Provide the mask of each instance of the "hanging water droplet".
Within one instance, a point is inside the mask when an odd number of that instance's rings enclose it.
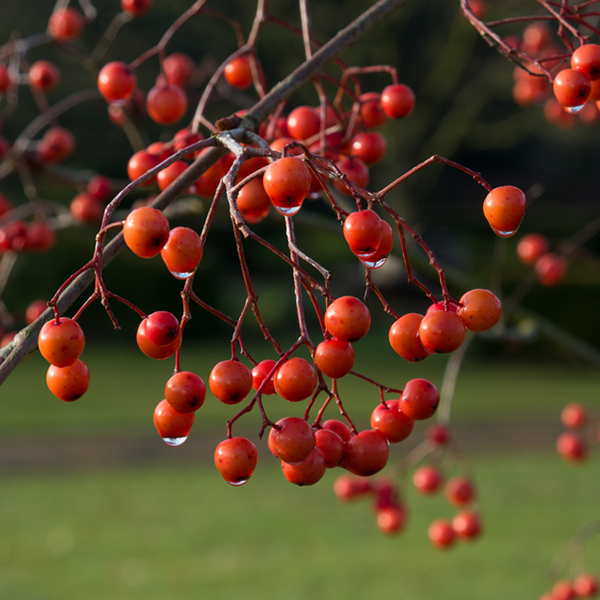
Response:
[[[361,262],[367,267],[371,269],[376,269],[384,265],[387,259],[387,255],[383,257],[375,260],[375,261],[371,260],[371,261],[365,259],[361,259]]]
[[[296,205],[298,206],[286,207],[275,206],[276,210],[281,214],[285,216],[292,216],[296,214],[301,208],[301,205]]]
[[[317,200],[322,197],[322,192],[320,191],[316,192],[313,192],[308,195],[308,198],[311,200]]]
[[[585,103],[579,106],[563,107],[564,111],[570,114],[575,114],[580,112],[585,107]]]
[[[184,436],[182,437],[164,437],[162,438],[165,443],[170,446],[179,446],[185,442],[187,440],[188,436]]]
[[[240,486],[244,484],[248,481],[249,478],[245,478],[247,479],[232,481],[228,481],[229,484],[233,486]]]
[[[192,275],[195,271],[181,272],[176,272],[170,271],[173,276],[178,279],[186,279]]]
[[[505,238],[510,237],[516,233],[517,229],[504,231],[495,229],[493,229],[494,233],[500,237],[501,237]]]

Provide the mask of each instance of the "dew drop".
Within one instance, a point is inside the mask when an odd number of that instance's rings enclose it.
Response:
[[[579,106],[563,107],[564,111],[570,114],[575,114],[580,112],[585,107],[585,103]]]
[[[383,257],[375,261],[370,261],[362,259],[361,260],[362,263],[368,268],[372,269],[376,269],[384,265],[387,259],[387,255]]]
[[[240,486],[244,484],[248,481],[248,478],[245,478],[247,479],[232,481],[228,481],[229,484],[233,486]]]
[[[179,446],[184,443],[187,439],[188,436],[184,436],[182,437],[164,437],[162,438],[165,443],[170,446]]]
[[[178,279],[186,279],[192,275],[195,271],[181,272],[176,272],[170,271],[173,276]]]
[[[285,216],[292,216],[296,214],[301,209],[301,205],[297,205],[299,206],[285,207],[275,206],[276,210],[281,214]]]
[[[517,229],[504,231],[495,229],[493,229],[494,233],[500,237],[507,238],[512,236],[516,233]]]

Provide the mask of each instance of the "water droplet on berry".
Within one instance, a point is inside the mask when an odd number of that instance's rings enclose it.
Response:
[[[275,206],[276,210],[281,214],[285,216],[292,216],[296,214],[301,209],[301,205],[297,205],[299,206],[285,207]]]
[[[371,261],[363,259],[361,259],[361,262],[368,268],[372,269],[376,269],[384,265],[387,259],[387,256],[384,257],[379,259],[375,261]]]
[[[170,272],[175,278],[180,279],[186,279],[192,275],[195,271],[181,272],[176,272],[170,271]]]
[[[232,481],[234,482],[230,481],[226,482],[233,486],[240,486],[244,484],[248,481],[248,478],[245,478],[247,479]]]
[[[581,104],[583,105],[567,107],[563,107],[564,111],[570,114],[575,114],[580,112],[585,106],[585,104]]]
[[[504,231],[492,228],[492,229],[497,236],[505,238],[513,236],[516,233],[517,229]]]
[[[182,437],[164,437],[162,438],[165,443],[170,446],[179,446],[184,443],[187,439],[188,436],[184,436]]]

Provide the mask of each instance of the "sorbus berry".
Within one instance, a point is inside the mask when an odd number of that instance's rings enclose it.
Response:
[[[586,443],[577,433],[567,432],[559,436],[556,445],[558,451],[562,458],[569,462],[576,463],[582,462],[587,458],[588,450]]]
[[[334,468],[340,464],[344,456],[346,448],[346,445],[343,439],[336,433],[332,430],[323,428],[316,431],[315,432],[316,447],[320,449],[323,455],[326,468]]]
[[[180,413],[193,412],[199,409],[203,404],[205,399],[206,389],[204,382],[200,376],[192,372],[186,371],[180,371],[169,378],[165,387],[165,399],[171,406],[175,410]]]
[[[134,72],[123,62],[115,61],[106,64],[99,72],[97,83],[100,92],[107,102],[112,103],[117,102],[121,103],[131,98],[136,88],[137,80]]]
[[[413,91],[408,85],[402,84],[393,84],[386,87],[381,94],[381,105],[385,113],[392,118],[401,118],[407,116],[413,111],[415,103],[415,96]]]
[[[325,460],[322,451],[316,445],[305,460],[296,464],[289,464],[283,461],[281,465],[283,473],[287,480],[299,486],[313,485],[319,481],[325,473],[326,469]]]
[[[156,85],[149,90],[146,101],[146,106],[149,116],[156,122],[160,124],[171,124],[177,122],[185,115],[188,105],[187,95],[183,89],[177,85],[168,84],[164,85]]]
[[[231,485],[238,486],[246,483],[256,468],[258,457],[258,452],[256,447],[249,439],[239,436],[224,440],[217,446],[214,456],[214,461],[217,468],[225,480]]]
[[[347,424],[343,422],[336,419],[329,419],[322,424],[323,429],[328,429],[338,434],[342,439],[345,442],[349,441],[353,434],[351,430]]]
[[[561,255],[553,253],[547,253],[538,258],[535,264],[535,272],[538,280],[541,284],[549,287],[558,285],[563,282],[567,275],[568,267],[567,259]]]
[[[229,62],[224,69],[224,76],[228,84],[233,87],[242,90],[246,90],[252,83],[253,79],[250,59],[248,55],[241,55]]]
[[[179,322],[176,316],[167,311],[158,311],[149,315],[146,319],[145,333],[148,340],[152,343],[158,346],[165,346],[170,344],[178,338],[181,332]]]
[[[502,312],[502,306],[500,301],[491,291],[483,289],[475,289],[469,291],[462,296],[460,300],[460,304],[457,313],[468,330],[478,332],[486,331],[492,328],[499,322]]]
[[[292,215],[297,213],[310,190],[312,176],[309,168],[300,159],[293,157],[284,157],[270,164],[263,176],[263,187],[276,208],[282,215]]]
[[[231,359],[219,362],[213,368],[209,377],[209,386],[213,394],[222,402],[229,405],[237,404],[243,400],[248,394],[252,388],[252,375],[250,369],[245,365],[237,360]]]
[[[87,185],[87,193],[95,199],[101,202],[104,202],[110,199],[113,189],[113,185],[110,179],[103,175],[96,175],[91,177]]]
[[[182,88],[186,87],[190,78],[194,71],[196,66],[192,58],[186,54],[181,52],[177,52],[166,56],[162,63],[163,70],[167,83],[178,86]]]
[[[406,521],[406,508],[401,505],[392,505],[379,509],[377,512],[376,518],[378,527],[381,532],[390,535],[397,534],[404,528]]]
[[[426,438],[434,445],[439,446],[443,446],[447,445],[450,441],[450,433],[447,426],[438,423],[428,426],[425,434]]]
[[[137,343],[141,351],[147,356],[156,360],[163,360],[173,355],[181,347],[182,337],[181,335],[171,343],[163,346],[159,346],[149,341],[146,335],[146,325],[147,319],[143,319],[137,329],[136,338]]]
[[[439,469],[431,465],[427,465],[420,467],[414,472],[412,480],[416,490],[425,495],[436,493],[441,489],[444,480],[443,475]]]
[[[66,367],[73,364],[79,357],[83,350],[85,345],[85,337],[83,331],[77,322],[67,317],[61,317],[58,319],[53,319],[44,324],[40,331],[38,338],[38,345],[40,352],[45,359],[53,365],[60,368]]]
[[[599,588],[598,579],[593,575],[589,573],[581,573],[573,580],[573,587],[578,597],[592,597],[597,595]]]
[[[397,443],[407,438],[411,433],[414,427],[414,420],[403,413],[400,409],[398,400],[388,400],[385,404],[381,403],[376,406],[371,415],[370,422],[372,429],[380,431],[387,439],[391,443]]]
[[[70,211],[75,221],[81,224],[94,224],[100,221],[104,212],[104,205],[87,193],[80,193],[73,198],[70,205]]]
[[[151,9],[153,4],[153,0],[121,0],[121,7],[123,11],[128,13],[135,17],[140,16],[147,12]]]
[[[298,464],[304,461],[310,454],[314,448],[316,443],[316,438],[313,430],[309,423],[303,419],[296,417],[287,417],[277,421],[278,428],[272,428],[270,436],[272,449],[279,458],[283,461],[290,464]]]
[[[72,7],[60,8],[54,11],[49,20],[48,27],[48,33],[54,38],[60,41],[67,41],[75,39],[80,35],[85,25],[85,20],[82,14]]]
[[[369,182],[369,170],[366,164],[358,158],[343,156],[334,162],[339,171],[350,181],[365,189]],[[349,187],[344,180],[339,180],[335,179],[334,186],[343,194],[351,196],[352,194]]]
[[[251,372],[253,381],[252,386],[255,390],[258,390],[264,380],[271,372],[276,365],[276,361],[271,359],[265,359],[253,368]],[[262,391],[262,394],[269,395],[275,394],[275,389],[272,375],[269,380],[265,385]]]
[[[215,193],[219,184],[233,163],[234,157],[231,153],[228,153],[203,173],[190,189],[191,192],[197,194],[202,197],[212,197]],[[200,155],[210,150],[209,148],[201,150]]]
[[[140,207],[132,211],[126,218],[123,228],[123,234],[126,245],[137,255],[144,258],[150,258],[159,254],[162,249],[169,239],[170,231],[170,226],[168,220],[161,211],[150,207]]]
[[[262,178],[257,177],[246,184],[240,191],[237,198],[237,206],[243,219],[250,224],[256,224],[263,220],[269,212],[272,205],[270,198],[264,188]]]
[[[387,120],[388,116],[381,106],[381,97],[379,93],[375,92],[366,92],[359,97],[360,105],[360,113],[362,121],[365,127],[370,128],[376,128],[384,124]]]
[[[523,32],[523,51],[536,55],[546,46],[552,42],[552,32],[545,22],[534,22],[526,27]]]
[[[552,598],[556,600],[575,600],[576,594],[571,581],[567,579],[563,579],[556,582],[552,589],[551,594]]]
[[[146,172],[155,167],[161,162],[158,156],[149,152],[146,150],[142,150],[135,153],[129,160],[127,169],[130,180],[133,181],[145,174]],[[150,186],[157,178],[153,177],[142,184],[144,186]]]
[[[509,237],[515,234],[523,218],[526,206],[526,198],[524,193],[520,189],[513,186],[503,186],[492,189],[488,194],[484,202],[483,207],[484,214],[490,226],[495,233],[501,237]]]
[[[352,370],[355,358],[353,347],[349,342],[335,337],[324,341],[315,348],[314,359],[315,364],[324,374],[333,379],[337,379],[342,377]]]
[[[337,498],[343,501],[352,500],[371,492],[372,488],[369,480],[356,477],[352,477],[348,475],[340,475],[334,482],[333,490]]]
[[[195,414],[194,412],[181,413],[177,411],[164,399],[156,405],[153,415],[154,424],[159,434],[165,443],[171,446],[177,446],[182,444],[187,438],[194,422]]]
[[[295,402],[303,400],[311,396],[317,384],[317,379],[315,371],[312,365],[306,360],[300,357],[292,357],[281,365],[278,369],[273,378],[275,390],[281,397],[291,402]]]
[[[375,211],[368,209],[348,214],[344,222],[343,229],[344,237],[350,248],[355,255],[362,258],[366,256],[371,255],[377,250],[382,238],[382,221]]]
[[[372,254],[366,255],[360,258],[361,262],[367,267],[371,269],[376,269],[381,267],[385,263],[388,256],[392,249],[394,240],[394,236],[392,228],[387,221],[381,220],[382,232],[382,238],[376,250]]]
[[[424,316],[419,327],[419,338],[425,349],[431,353],[449,353],[454,351],[462,345],[466,335],[466,329],[462,319],[454,312],[441,310],[437,310]]]
[[[191,275],[196,269],[203,255],[203,249],[200,236],[192,229],[185,227],[176,227],[171,230],[167,241],[160,253],[163,260],[169,271],[178,279],[185,279]]]
[[[571,59],[571,67],[576,70],[584,74],[590,81],[600,79],[600,46],[596,44],[586,44],[574,50]]]
[[[178,160],[159,172],[157,175],[157,181],[159,189],[163,191],[181,175],[189,166],[184,160]]]
[[[407,382],[401,395],[399,401],[399,408],[405,415],[414,420],[424,420],[432,417],[435,413],[439,404],[440,397],[436,386],[427,380],[421,378],[417,378]]]
[[[521,238],[517,245],[517,255],[520,261],[525,264],[534,264],[538,258],[550,250],[550,244],[546,236],[538,233],[530,233]]]
[[[291,111],[287,119],[287,127],[289,135],[296,140],[305,140],[314,136],[320,132],[320,118],[318,112],[313,108],[309,106],[299,106]]]
[[[362,431],[350,438],[346,446],[346,452],[343,459],[342,466],[355,475],[364,476],[370,476],[382,470],[387,463],[389,456],[389,443],[385,435],[378,431],[371,429],[367,429]]]
[[[32,64],[28,72],[29,82],[32,87],[44,93],[48,92],[55,88],[59,84],[61,76],[59,70],[52,62],[45,60],[41,60]]]
[[[369,310],[359,299],[349,296],[342,296],[333,301],[326,310],[324,317],[325,326],[330,335],[351,342],[355,342],[361,339],[367,334],[370,327],[371,321]]]
[[[42,162],[55,163],[60,162],[69,157],[74,152],[76,144],[74,136],[66,129],[59,127],[52,127],[45,132],[36,149],[36,155]]]
[[[389,342],[395,352],[405,359],[411,362],[419,362],[430,356],[431,352],[424,347],[419,336],[419,330],[423,315],[416,313],[408,313],[394,322],[389,331]]]
[[[452,520],[452,528],[457,536],[468,540],[476,538],[481,534],[482,528],[481,520],[478,514],[470,510],[466,510],[456,514]]]
[[[445,494],[449,503],[456,506],[463,506],[475,499],[476,493],[474,485],[468,478],[458,476],[450,479],[446,485]]]
[[[584,106],[591,92],[591,85],[590,80],[583,72],[573,69],[565,69],[556,74],[553,83],[553,90],[556,98],[560,105],[564,107],[569,112],[575,112]]]
[[[377,132],[365,131],[361,131],[356,133],[350,141],[348,147],[350,154],[362,160],[365,164],[370,165],[377,163],[384,158],[387,150],[387,142],[385,137],[381,134]]]
[[[561,421],[563,425],[569,428],[576,429],[583,428],[587,422],[587,412],[585,408],[582,404],[575,402],[567,404],[561,413]]]
[[[56,397],[66,402],[75,401],[85,394],[89,386],[90,376],[88,368],[82,360],[78,359],[71,364],[62,368],[51,364],[48,369],[46,376],[46,382],[49,389]]]
[[[455,532],[450,522],[445,519],[438,519],[431,524],[428,530],[428,536],[432,544],[439,549],[446,549],[452,546],[455,541]]]

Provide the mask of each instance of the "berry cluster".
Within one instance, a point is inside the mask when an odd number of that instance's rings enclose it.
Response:
[[[558,452],[563,459],[569,462],[577,464],[585,461],[588,456],[589,446],[581,432],[588,424],[588,416],[586,408],[582,404],[573,402],[566,405],[561,414],[561,422],[569,430],[560,435],[557,441],[556,445]]]
[[[598,595],[599,586],[597,577],[590,573],[582,572],[573,579],[561,579],[556,582],[549,593],[543,594],[539,600],[575,600],[579,598],[592,598]]]
[[[556,252],[552,252],[549,240],[544,235],[537,233],[530,233],[521,238],[517,246],[517,255],[521,262],[527,265],[533,265],[537,279],[543,286],[556,286],[563,282],[567,275],[569,262],[565,256]]]

